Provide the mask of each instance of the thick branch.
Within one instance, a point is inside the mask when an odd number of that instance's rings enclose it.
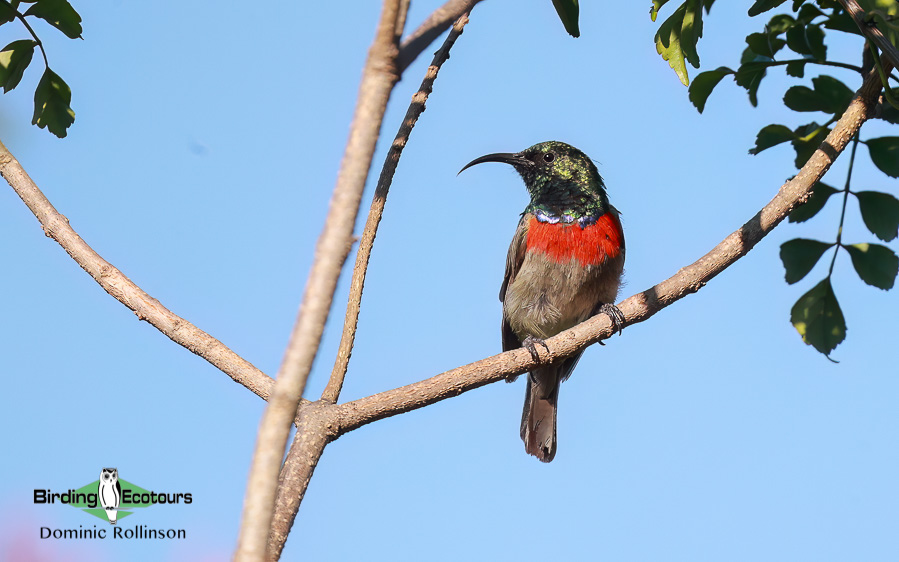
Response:
[[[881,30],[877,27],[876,22],[870,22],[865,19],[866,14],[856,0],[839,0],[842,5],[852,18],[864,36],[871,40],[881,51],[886,59],[891,63],[893,67],[899,68],[899,51],[885,36]]]
[[[332,403],[337,401],[344,381],[355,338],[365,278],[374,241],[383,212],[389,190],[402,152],[419,117],[425,109],[425,105],[441,66],[449,57],[449,52],[468,21],[467,12],[457,20],[442,46],[436,53],[417,92],[413,95],[412,100],[386,158],[380,176],[360,242],[351,284],[342,338],[330,379],[322,395],[322,399]]]
[[[862,123],[871,116],[881,87],[878,74],[872,70],[850,105],[821,145],[795,177],[783,185],[773,199],[751,219],[696,262],[683,268],[670,278],[643,292],[632,296],[618,305],[625,317],[627,325],[645,321],[657,312],[687,295],[698,291],[710,280],[741,258],[786,217],[793,208],[806,201],[814,186],[859,129]],[[520,349],[507,352],[448,371],[423,381],[336,406],[339,413],[339,435],[374,421],[426,406],[487,384],[530,370],[536,364],[526,350]],[[564,357],[612,335],[612,326],[607,316],[599,315],[546,341],[550,351],[542,357],[542,361]]]
[[[324,392],[322,401],[303,406],[300,410],[297,433],[281,472],[269,546],[269,556],[273,559],[279,558],[310,480],[325,446],[337,437],[336,409],[333,404],[337,399],[343,382],[356,328],[364,279],[372,246],[388,191],[401,153],[418,118],[424,110],[426,101],[441,66],[449,57],[449,51],[468,22],[468,13],[458,19],[434,58],[418,91],[414,95],[384,164],[357,256],[343,336],[332,376]]]
[[[390,93],[399,78],[396,63],[399,39],[410,0],[385,0],[377,32],[364,69],[355,114],[325,224],[316,246],[315,257],[307,282],[299,314],[280,368],[273,393],[262,419],[245,498],[242,527],[235,557],[239,561],[262,560],[265,552],[277,489],[277,478],[290,429],[320,342],[342,266],[351,246],[353,228]]]
[[[337,437],[337,426],[334,405],[326,402],[315,402],[301,408],[297,424],[297,431],[279,476],[277,500],[269,537],[268,556],[270,560],[279,560],[309,483],[326,446]]]
[[[66,218],[58,212],[4,145],[0,142],[0,173],[37,218],[43,228],[46,235],[52,238],[108,293],[135,313],[140,320],[145,320],[175,342],[201,357],[264,399],[268,399],[274,385],[274,381],[250,363],[239,356],[219,341],[169,310],[135,284],[119,270],[96,253],[73,229]]]
[[[397,63],[400,74],[439,36],[464,14],[470,13],[473,7],[482,0],[449,0],[437,9],[412,33],[402,42]]]

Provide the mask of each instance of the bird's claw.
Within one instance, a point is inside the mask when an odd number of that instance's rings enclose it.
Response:
[[[543,339],[538,338],[531,336],[527,336],[521,345],[528,350],[530,354],[534,361],[541,362],[535,345],[540,345],[544,347],[549,354],[550,352],[549,347]]]
[[[602,304],[598,312],[608,315],[612,323],[612,332],[613,336],[617,332],[620,336],[626,320],[625,317],[618,307],[613,304]]]

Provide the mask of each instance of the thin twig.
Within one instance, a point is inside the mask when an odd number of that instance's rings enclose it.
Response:
[[[357,327],[364,284],[372,248],[382,216],[388,193],[402,152],[419,117],[425,109],[425,105],[441,66],[449,57],[449,52],[468,21],[468,13],[464,13],[456,22],[442,46],[435,54],[418,91],[413,95],[412,100],[386,158],[381,172],[365,226],[360,241],[351,283],[344,327],[342,337],[330,379],[322,395],[322,399],[332,403],[337,401],[343,384],[352,350]]]
[[[468,22],[468,12],[456,21],[442,46],[436,54],[418,91],[414,95],[383,167],[358,253],[351,288],[351,293],[341,346],[334,372],[321,401],[305,406],[300,410],[297,433],[280,474],[278,492],[269,543],[269,556],[273,559],[279,558],[313,473],[326,445],[338,437],[333,405],[339,395],[352,345],[367,264],[388,191],[401,153],[418,118],[422,113],[440,67],[449,57],[449,51]]]
[[[212,336],[172,312],[144,291],[115,267],[100,256],[71,227],[67,218],[60,214],[40,190],[15,158],[4,145],[0,142],[0,173],[37,218],[47,236],[52,238],[108,293],[135,313],[140,320],[145,320],[173,341],[201,357],[262,398],[267,400],[275,383],[272,379]]]
[[[413,32],[402,42],[398,59],[398,68],[401,73],[436,39],[464,14],[469,14],[474,6],[483,0],[449,0],[438,8]]]
[[[865,20],[866,14],[856,0],[839,0],[840,3],[852,18],[863,35],[872,41],[880,50],[893,67],[899,68],[899,51],[885,36],[881,30],[877,27],[876,22],[870,22]]]
[[[299,313],[277,376],[275,387],[261,422],[245,498],[241,529],[235,559],[239,561],[264,560],[277,489],[277,479],[292,422],[320,343],[342,266],[350,247],[353,229],[390,93],[399,79],[396,63],[399,50],[399,41],[409,0],[385,0],[377,32],[364,69],[353,122],[325,224],[316,246],[315,257],[308,279]]]
[[[31,35],[35,43],[39,48],[43,57],[45,63],[45,67],[49,69],[49,64],[47,55],[42,42],[37,35],[33,29],[23,15],[17,11],[15,11],[15,16],[19,19],[26,29]]]
[[[858,73],[864,72],[864,70],[859,66],[837,61],[827,61],[808,59],[792,59],[788,60],[782,60],[767,62],[766,65],[770,67],[787,65],[793,63],[814,64],[852,70]]]
[[[837,256],[842,246],[842,237],[848,200],[851,192],[850,188],[855,159],[859,142],[859,137],[857,133],[853,139],[853,143],[850,155],[847,176],[843,192],[843,198],[839,223],[836,239],[834,245],[834,251],[828,273],[828,278],[832,276]]]

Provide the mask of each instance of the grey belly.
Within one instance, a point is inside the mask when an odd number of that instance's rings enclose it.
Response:
[[[600,303],[614,303],[619,287],[621,267],[615,262],[600,266],[584,266],[574,263],[566,265],[553,262],[540,254],[527,254],[517,275],[507,288],[503,308],[504,314],[515,334],[522,340],[528,336],[546,339],[589,318]]]

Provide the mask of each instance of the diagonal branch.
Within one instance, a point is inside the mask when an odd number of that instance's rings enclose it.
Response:
[[[469,14],[474,6],[483,0],[449,0],[438,8],[413,32],[402,42],[397,63],[401,73],[436,39],[464,14]]]
[[[342,435],[369,423],[426,406],[476,388],[528,371],[537,365],[527,350],[517,348],[443,373],[416,383],[343,404],[313,403],[302,409],[299,431],[281,475],[282,487],[279,491],[278,503],[279,525],[292,523],[315,466],[325,446]],[[852,102],[817,150],[794,178],[783,185],[771,201],[738,230],[731,234],[704,256],[666,280],[625,300],[619,305],[628,325],[645,321],[659,311],[684,297],[701,289],[706,283],[745,255],[786,217],[793,208],[807,201],[813,188],[860,128],[863,122],[872,116],[881,87],[879,77],[873,70],[867,77]],[[542,354],[540,361],[557,360],[611,336],[613,328],[607,316],[599,315],[548,340],[549,352]],[[272,552],[280,552],[287,535],[272,536]]]
[[[355,114],[325,224],[316,246],[315,257],[307,282],[299,313],[280,367],[273,393],[261,421],[245,498],[241,530],[235,557],[238,561],[260,560],[264,558],[275,499],[278,475],[292,422],[320,343],[341,269],[352,244],[352,232],[390,93],[399,79],[396,62],[399,50],[399,40],[410,0],[385,0],[376,34],[363,72]]]
[[[866,14],[856,0],[839,0],[840,3],[849,14],[858,27],[862,34],[869,39],[880,49],[884,56],[895,68],[899,68],[899,50],[885,36],[881,30],[877,27],[876,22],[870,22],[865,20]]]
[[[872,116],[882,84],[875,70],[868,75],[852,102],[823,142],[795,177],[783,185],[771,201],[739,229],[731,234],[696,262],[683,268],[670,278],[641,293],[632,296],[618,305],[629,325],[647,320],[657,312],[686,296],[699,290],[709,281],[745,255],[786,217],[793,208],[807,200],[813,188],[858,131],[864,121]],[[416,383],[336,406],[337,412],[338,436],[374,421],[423,407],[479,387],[532,369],[536,364],[525,349],[510,351],[469,364]],[[599,315],[546,341],[550,351],[542,357],[542,361],[564,357],[612,335],[612,326],[607,316]]]
[[[390,185],[403,149],[418,118],[425,109],[425,105],[441,66],[449,57],[449,51],[468,22],[468,13],[464,13],[455,23],[442,46],[436,53],[419,89],[415,94],[385,161],[359,248],[351,288],[344,331],[332,377],[324,392],[322,401],[303,406],[298,414],[297,432],[280,474],[277,497],[269,542],[269,556],[275,560],[280,556],[313,473],[326,445],[338,437],[333,403],[337,400],[344,379],[356,329],[364,280],[371,251]]]
[[[71,227],[67,218],[60,214],[44,195],[15,158],[4,145],[0,142],[0,173],[37,218],[47,236],[52,238],[108,293],[135,313],[140,320],[145,320],[173,341],[206,360],[227,374],[236,382],[243,385],[264,399],[268,399],[274,385],[273,380],[212,336],[170,311],[157,300],[145,292],[119,270],[100,256]]]
[[[360,242],[351,284],[343,333],[331,377],[322,395],[322,399],[332,403],[337,401],[343,384],[354,342],[360,310],[360,304],[369,260],[390,187],[400,158],[412,131],[425,106],[440,68],[449,57],[450,50],[468,22],[468,17],[466,12],[456,21],[442,46],[435,54],[418,91],[413,95],[412,100],[386,158],[380,176]]]

